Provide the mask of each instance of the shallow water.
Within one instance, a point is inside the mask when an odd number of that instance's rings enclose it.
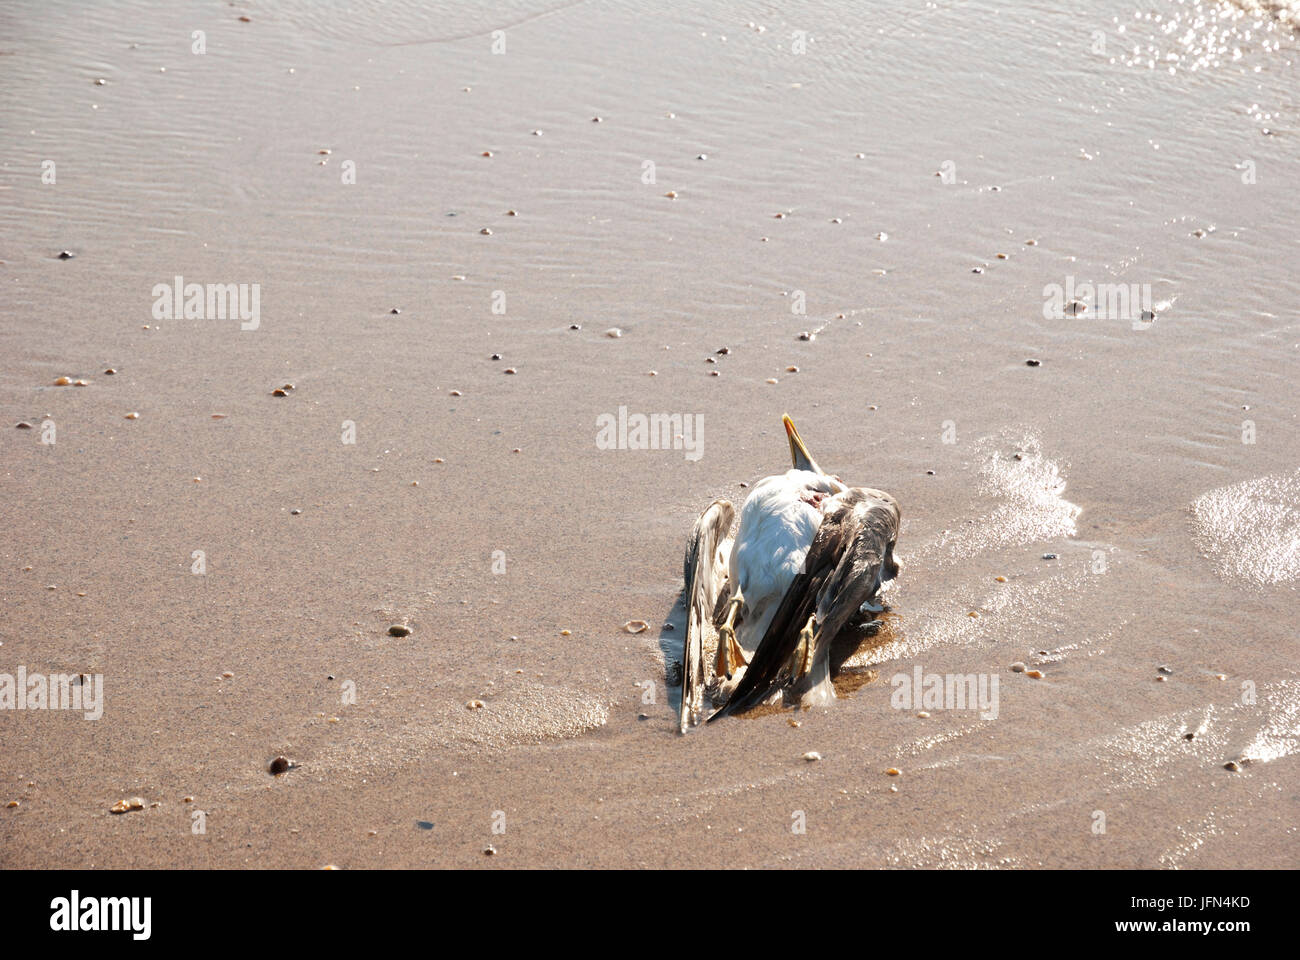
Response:
[[[20,866],[61,843],[60,825],[91,817],[81,849],[100,863],[407,863],[411,820],[436,821],[440,863],[477,862],[481,810],[519,811],[522,826],[498,845],[506,863],[663,863],[673,842],[708,842],[733,864],[1295,866],[1294,817],[1295,675],[1298,297],[1296,33],[1281,5],[1091,1],[1082,5],[941,3],[903,12],[884,4],[676,4],[653,14],[623,0],[569,4],[106,4],[87,9],[12,3],[1,15],[0,403],[10,421],[55,422],[59,442],[4,427],[1,668],[102,671],[109,694],[104,721],[5,712],[0,782],[34,779],[36,799],[0,821],[0,863]],[[781,413],[792,414],[820,463],[850,482],[887,488],[904,506],[895,629],[854,661],[880,676],[796,729],[770,715],[677,736],[664,654],[683,632],[622,633],[625,620],[673,621],[684,539],[701,508],[785,464]],[[935,673],[998,675],[999,717],[890,709],[890,678],[918,666]],[[596,419],[620,408],[704,415],[704,453],[597,449]],[[153,319],[153,286],[186,281],[260,284],[261,323]],[[1148,286],[1156,320],[1105,315],[1104,291],[1081,314],[1045,319],[1050,286]],[[126,837],[94,818],[118,797],[151,790],[171,806]],[[229,797],[212,844],[195,851],[179,796]],[[264,762],[286,750],[304,766],[272,782],[279,805],[266,807]],[[793,803],[815,813],[806,844],[788,846]],[[103,761],[71,772],[52,761],[75,751]],[[91,380],[85,389],[49,387],[60,374]],[[1104,842],[1090,829],[1095,809],[1109,812]]]

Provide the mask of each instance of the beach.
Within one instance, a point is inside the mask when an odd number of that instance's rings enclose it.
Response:
[[[1069,10],[1034,4],[671,3],[652,13],[635,3],[114,3],[62,9],[21,1],[0,12],[0,439],[0,600],[0,868],[547,867],[1296,868],[1300,687],[1295,624],[1300,605],[1300,274],[1298,11],[1284,5],[1088,0]],[[716,496],[740,505],[756,480],[789,467],[786,412],[828,472],[896,496],[903,515],[889,629],[854,656],[839,699],[824,709],[737,717],[678,734],[682,558],[692,523]],[[99,677],[102,713],[3,702],[3,675]],[[997,692],[996,710],[924,700],[927,678],[973,677]],[[654,446],[616,424],[659,414]]]

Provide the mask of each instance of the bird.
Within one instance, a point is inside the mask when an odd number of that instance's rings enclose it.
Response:
[[[851,488],[818,466],[788,414],[783,417],[793,468],[758,482],[743,506],[735,536],[730,535],[736,512],[728,499],[715,499],[696,521],[688,542],[684,565],[687,622],[683,643],[682,695],[678,728],[683,734],[702,717],[706,685],[703,646],[706,622],[712,623],[719,635],[712,680],[713,699],[724,704],[709,720],[741,711],[785,692],[808,706],[833,699],[834,646],[842,652],[841,633],[853,644],[880,627],[878,593],[883,584],[897,575],[899,566],[894,554],[901,514],[895,498],[875,488]]]

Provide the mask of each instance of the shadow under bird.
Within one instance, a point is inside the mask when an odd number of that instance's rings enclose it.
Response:
[[[716,499],[697,519],[686,552],[684,568],[687,621],[684,639],[680,731],[701,721],[706,693],[719,708],[708,721],[780,699],[805,706],[827,703],[835,697],[831,676],[864,639],[882,626],[874,616],[885,608],[879,598],[881,587],[899,573],[894,553],[901,517],[898,502],[886,492],[866,487],[850,487],[822,470],[810,454],[791,418],[784,416],[793,469],[758,481],[745,503],[733,538],[735,511],[728,499]],[[706,679],[704,644],[706,622],[716,627],[718,642],[711,678]]]

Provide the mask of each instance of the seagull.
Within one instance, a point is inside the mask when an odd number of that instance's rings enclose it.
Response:
[[[871,615],[884,610],[877,597],[882,584],[897,575],[898,565],[893,553],[901,515],[896,501],[881,490],[847,487],[839,478],[826,474],[813,459],[792,420],[783,416],[793,468],[757,482],[741,511],[739,526],[733,539],[734,506],[724,498],[713,501],[696,522],[686,552],[684,567],[687,626],[683,643],[683,674],[679,726],[682,733],[701,720],[706,681],[703,648],[705,622],[711,622],[719,634],[712,681],[714,698],[724,704],[709,720],[744,710],[785,693],[808,707],[834,698],[832,648],[842,631],[855,645],[882,625]]]

